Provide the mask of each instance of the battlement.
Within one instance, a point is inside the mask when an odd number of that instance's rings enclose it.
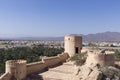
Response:
[[[27,75],[41,71],[43,71],[49,68],[60,64],[64,62],[68,59],[69,55],[68,57],[68,53],[64,53],[60,54],[56,55],[58,56],[51,57],[47,57],[42,59],[42,61],[35,62],[27,64],[27,61],[25,60],[10,60],[6,61],[6,68],[4,69],[6,69],[5,73],[1,76],[0,75],[0,80],[11,80],[11,78],[15,78],[15,80],[21,80],[25,79]]]
[[[24,79],[26,76],[26,65],[27,61],[25,60],[9,60],[7,61],[6,62],[6,73],[8,73],[12,76],[19,80]]]
[[[101,64],[99,65],[103,66],[107,65],[114,66],[115,59],[114,58],[114,52],[113,51],[99,50],[92,50],[94,51],[89,51],[88,54],[87,61],[86,59],[86,63],[89,67],[91,64]]]
[[[114,55],[116,53],[112,51],[105,51],[105,54],[108,55]]]
[[[9,60],[5,62],[7,63],[6,64],[14,65],[21,64],[26,64],[27,61],[25,60]]]
[[[1,77],[0,78],[0,79],[5,80],[11,80],[8,78],[15,77],[16,79],[17,80],[21,80],[25,79],[27,75],[41,71],[45,70],[62,63],[66,61],[68,58],[80,53],[82,48],[82,38],[81,36],[73,35],[68,35],[66,36],[65,37],[65,52],[61,54],[56,55],[58,56],[43,58],[42,61],[35,62],[27,64],[27,61],[25,60],[10,60],[6,61],[6,70],[5,74]],[[88,53],[88,56],[86,60],[86,65],[91,66],[93,64],[98,64],[102,66],[111,65],[109,66],[114,66],[115,63],[114,52],[110,51],[102,50],[92,50],[88,51],[87,49]],[[5,78],[7,79],[4,79]]]
[[[91,50],[87,53],[95,55],[114,55],[114,52],[112,51],[100,50]]]
[[[73,35],[66,35],[65,38],[66,42],[67,41],[80,42],[78,43],[82,42],[80,40],[83,38],[81,36]]]
[[[97,55],[101,52],[98,50],[90,50],[88,53],[96,55]]]

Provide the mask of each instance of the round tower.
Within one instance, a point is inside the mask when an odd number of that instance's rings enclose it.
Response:
[[[115,59],[114,56],[114,52],[110,51],[106,51],[103,53],[100,51],[90,51],[89,53],[88,51],[88,56],[86,60],[86,65],[90,66],[94,64],[98,64],[102,66],[114,66]]]
[[[9,60],[7,61],[6,62],[6,73],[10,73],[12,77],[16,78],[17,80],[21,80],[25,78],[26,78],[26,60]]]
[[[75,55],[76,54],[80,53],[82,48],[82,37],[81,36],[73,35],[67,35],[67,37],[66,35],[64,39],[65,43],[64,47],[65,49],[65,53],[66,51],[69,55],[69,57],[71,57]]]

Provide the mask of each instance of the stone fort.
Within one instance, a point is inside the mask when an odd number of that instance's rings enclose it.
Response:
[[[114,66],[115,64],[114,65],[115,60],[114,56],[114,52],[112,51],[98,50],[91,50],[93,51],[89,51],[87,55],[88,55],[86,61],[86,65],[91,66],[93,64],[99,64],[101,66]]]
[[[5,72],[0,78],[0,80],[11,80],[12,77],[16,78],[17,80],[21,80],[25,79],[27,75],[38,72],[39,71],[43,71],[48,69],[49,68],[58,64],[60,64],[64,62],[69,58],[75,55],[76,54],[80,54],[82,49],[82,38],[81,36],[73,35],[67,35],[67,37],[66,35],[64,39],[65,45],[64,44],[65,51],[63,53],[59,54],[56,56],[44,58],[43,57],[42,61],[41,61],[30,63],[28,63],[28,65],[26,60],[10,60],[6,61],[6,68]],[[114,63],[114,53],[112,52],[107,52],[107,51],[103,53],[104,52],[98,51],[89,51],[88,53],[88,57],[87,57],[85,65],[86,63],[88,66],[95,63],[95,64],[106,65],[112,65],[113,67]]]

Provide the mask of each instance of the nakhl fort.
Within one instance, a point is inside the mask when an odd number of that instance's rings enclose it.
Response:
[[[41,80],[39,79],[25,79],[29,76],[27,75],[33,74],[38,72],[42,72],[39,74],[42,74],[47,71],[50,70],[48,69],[59,64],[61,64],[69,62],[69,58],[75,55],[76,54],[77,54],[81,53],[82,47],[82,38],[81,36],[73,35],[66,35],[64,39],[64,43],[65,43],[64,47],[65,51],[62,53],[56,56],[52,57],[43,58],[42,61],[41,61],[30,63],[28,63],[28,65],[26,60],[10,60],[6,61],[6,65],[5,72],[0,78],[0,80]],[[102,66],[107,65],[113,66],[115,65],[114,52],[108,51],[92,50],[92,51],[90,50],[86,50],[88,51],[87,54],[88,52],[87,58],[85,63],[87,66],[91,66],[91,64],[98,64]],[[55,79],[44,79],[43,77],[43,80],[55,80]],[[67,69],[63,69],[66,70],[73,70],[69,68],[65,68]],[[66,78],[64,79],[60,79],[63,80],[71,80]],[[48,76],[52,74],[53,73],[49,74],[48,75]],[[63,75],[66,77],[68,76]],[[72,76],[71,74],[70,78]],[[56,80],[59,80],[57,78]],[[58,75],[57,77],[59,77]]]

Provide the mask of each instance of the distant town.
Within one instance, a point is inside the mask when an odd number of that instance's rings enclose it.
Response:
[[[4,49],[2,48],[7,49],[8,48],[23,47],[31,47],[37,45],[35,46],[39,45],[44,47],[55,48],[64,48],[64,41],[62,40],[0,40],[0,49]],[[120,42],[108,42],[110,41],[106,42],[107,41],[97,42],[98,41],[94,42],[85,42],[87,41],[83,42],[82,46],[83,44],[83,47],[94,47],[107,48],[107,47],[111,48],[109,47],[114,48],[119,48],[120,46]]]
[[[36,45],[45,46],[43,47],[57,48],[63,48],[64,44],[64,42],[62,41],[55,41],[49,40],[51,41],[39,40],[35,41],[37,40],[1,40],[0,42],[0,46],[1,50],[3,48],[8,48],[21,47],[31,47]]]
[[[8,48],[21,47],[31,47],[35,45],[40,45],[45,47],[56,48],[64,48],[64,37],[46,37],[42,38],[38,37],[39,38],[29,37],[24,37],[26,38],[22,38],[14,39],[15,38],[11,39],[1,39],[0,42],[0,49],[4,48]],[[83,44],[82,42],[83,47],[102,47],[106,48],[104,47],[110,47],[108,48],[112,47],[117,48],[115,47],[119,48],[120,46],[120,40],[119,42],[120,38],[120,33],[118,32],[104,32],[102,33],[90,34],[86,35],[82,35],[83,39]],[[79,33],[78,35],[80,35]]]

